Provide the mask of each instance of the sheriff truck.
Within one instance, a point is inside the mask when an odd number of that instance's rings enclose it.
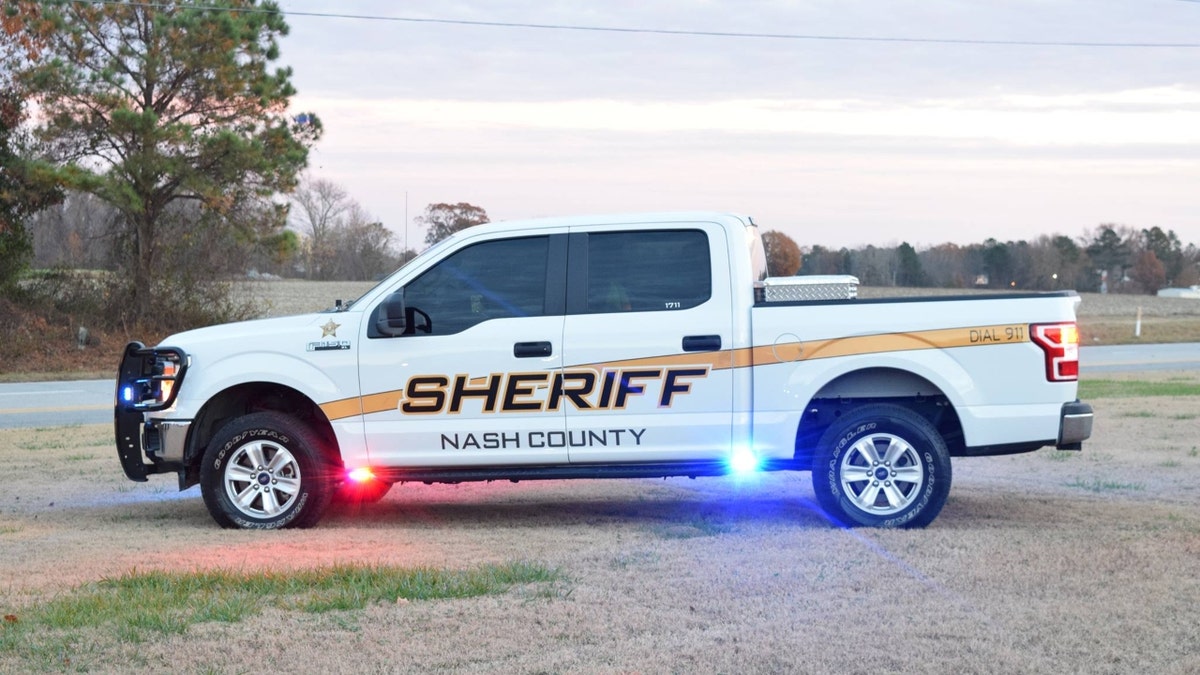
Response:
[[[833,521],[848,526],[924,527],[935,519],[951,490],[951,458],[1029,452],[1045,446],[1078,450],[1091,433],[1093,409],[1077,399],[1078,345],[1075,310],[1080,300],[1074,291],[874,300],[858,299],[854,277],[767,278],[761,234],[751,218],[723,213],[669,213],[532,220],[474,226],[433,246],[359,298],[320,313],[215,326],[176,334],[152,349],[134,341],[124,349],[116,388],[115,429],[120,462],[130,480],[145,481],[150,474],[177,473],[180,490],[199,484],[207,509],[221,527],[264,529],[313,526],[334,499],[378,500],[394,483],[724,475],[744,471],[808,470],[819,503]]]

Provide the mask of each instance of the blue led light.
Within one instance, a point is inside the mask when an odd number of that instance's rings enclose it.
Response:
[[[759,459],[755,453],[748,448],[740,447],[734,450],[729,458],[728,463],[731,471],[735,474],[747,474],[757,471],[759,467]]]
[[[132,386],[127,385],[122,388],[122,393],[121,395],[124,402],[128,403],[133,401],[134,393]]]

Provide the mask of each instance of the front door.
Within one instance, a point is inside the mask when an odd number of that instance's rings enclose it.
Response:
[[[564,413],[546,410],[545,399],[562,364],[563,294],[566,235],[512,236],[466,243],[409,281],[370,311],[360,354],[360,374],[367,449],[373,466],[432,467],[509,464],[563,463],[567,460]],[[390,311],[396,319],[390,324],[377,322]]]

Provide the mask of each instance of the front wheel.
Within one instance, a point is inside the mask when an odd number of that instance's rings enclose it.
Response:
[[[925,527],[938,515],[948,496],[951,480],[951,463],[945,442],[931,423],[910,409],[893,404],[876,404],[862,407],[841,418],[827,429],[820,440],[814,459],[812,478],[816,496],[826,513],[840,523],[849,526],[897,527]]]
[[[319,440],[306,426],[289,416],[272,411],[243,416],[228,423],[214,436],[204,455],[200,479],[203,497],[210,514],[222,527],[249,529],[277,529],[289,527],[308,527],[314,525],[328,506],[332,492],[331,472],[320,452]]]

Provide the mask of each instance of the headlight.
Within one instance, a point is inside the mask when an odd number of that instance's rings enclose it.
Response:
[[[119,407],[128,410],[153,411],[170,407],[173,403],[188,366],[189,358],[182,350],[175,348],[147,348],[138,341],[127,345],[120,367],[117,383],[117,403]]]

